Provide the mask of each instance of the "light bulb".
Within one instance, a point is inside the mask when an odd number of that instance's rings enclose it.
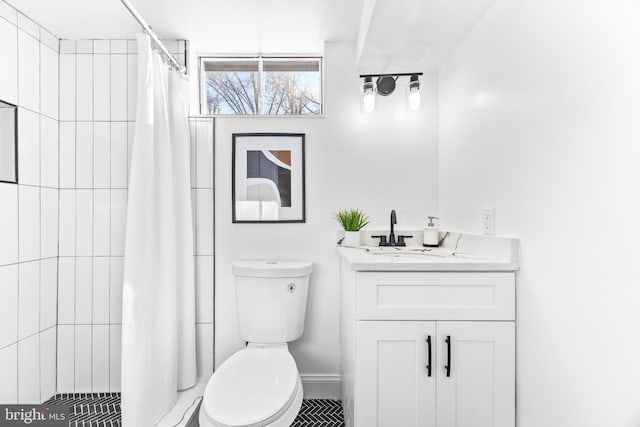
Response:
[[[373,111],[375,108],[376,100],[376,96],[374,92],[368,92],[363,95],[363,99],[362,99],[364,111],[368,113]]]
[[[421,95],[419,90],[413,90],[415,91],[410,91],[408,95],[408,100],[409,108],[412,110],[416,110],[420,107],[421,101]]]

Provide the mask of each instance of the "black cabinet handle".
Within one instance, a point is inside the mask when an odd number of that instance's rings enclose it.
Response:
[[[450,377],[451,371],[451,338],[448,334],[445,339],[445,343],[447,344],[447,364],[445,365],[446,375],[448,377]]]
[[[428,360],[426,368],[427,370],[428,377],[431,377],[432,373],[431,374],[432,368],[432,348],[431,335],[429,335],[426,339],[428,355]]]

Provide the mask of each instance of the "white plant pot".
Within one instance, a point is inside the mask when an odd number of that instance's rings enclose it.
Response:
[[[344,234],[344,239],[342,243],[343,246],[356,247],[360,246],[360,231],[345,231]]]

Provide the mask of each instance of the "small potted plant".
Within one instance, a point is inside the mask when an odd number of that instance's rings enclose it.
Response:
[[[345,234],[342,244],[344,246],[350,246],[355,247],[360,246],[360,230],[364,228],[369,222],[369,217],[358,209],[346,209],[344,210],[340,210],[334,213],[333,216],[336,220],[344,228]]]

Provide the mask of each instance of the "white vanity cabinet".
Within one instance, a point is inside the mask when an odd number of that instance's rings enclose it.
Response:
[[[341,290],[342,396],[346,427],[515,427],[515,272],[506,271],[354,271],[350,263],[343,258],[341,270]]]

